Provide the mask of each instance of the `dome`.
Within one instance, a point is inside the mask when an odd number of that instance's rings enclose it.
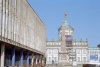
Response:
[[[64,25],[65,29],[72,29],[73,31],[73,29],[67,22],[66,20],[65,23],[65,27]],[[58,30],[58,31],[62,29],[62,25]]]

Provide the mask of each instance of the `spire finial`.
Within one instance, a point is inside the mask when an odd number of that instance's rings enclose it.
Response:
[[[64,15],[65,21],[66,19],[67,13],[65,11]]]

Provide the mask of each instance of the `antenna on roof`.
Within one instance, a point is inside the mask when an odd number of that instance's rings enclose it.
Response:
[[[67,13],[65,11],[64,16],[65,21],[66,19]]]

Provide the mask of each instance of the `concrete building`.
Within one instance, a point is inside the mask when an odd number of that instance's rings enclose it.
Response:
[[[46,32],[45,26],[41,20],[31,7],[26,0],[0,0],[0,52],[1,50],[0,57],[1,55],[0,62],[0,67],[9,66],[23,66],[21,65],[25,64],[29,65],[27,67],[30,65],[36,64],[37,66],[40,62],[43,66],[44,61],[43,59],[45,58],[46,44],[46,34],[45,30]]]
[[[89,63],[89,64],[93,64],[100,65],[100,48],[96,47],[89,47],[88,50],[88,54],[89,52],[88,56],[89,58],[88,57]]]
[[[67,15],[65,12],[65,18],[62,23],[62,25],[59,29],[58,27],[58,40],[54,40],[52,39],[51,41],[47,40],[46,51],[47,62],[45,63],[48,65],[54,63],[60,65],[72,65],[83,64],[88,63],[88,55],[87,57],[88,53],[88,42],[87,38],[84,42],[81,38],[79,41],[78,41],[73,38],[74,36],[74,29],[67,23],[66,16]]]

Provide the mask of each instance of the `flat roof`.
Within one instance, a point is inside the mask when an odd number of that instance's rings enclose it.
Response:
[[[100,48],[96,47],[89,47],[88,50],[100,50]]]

